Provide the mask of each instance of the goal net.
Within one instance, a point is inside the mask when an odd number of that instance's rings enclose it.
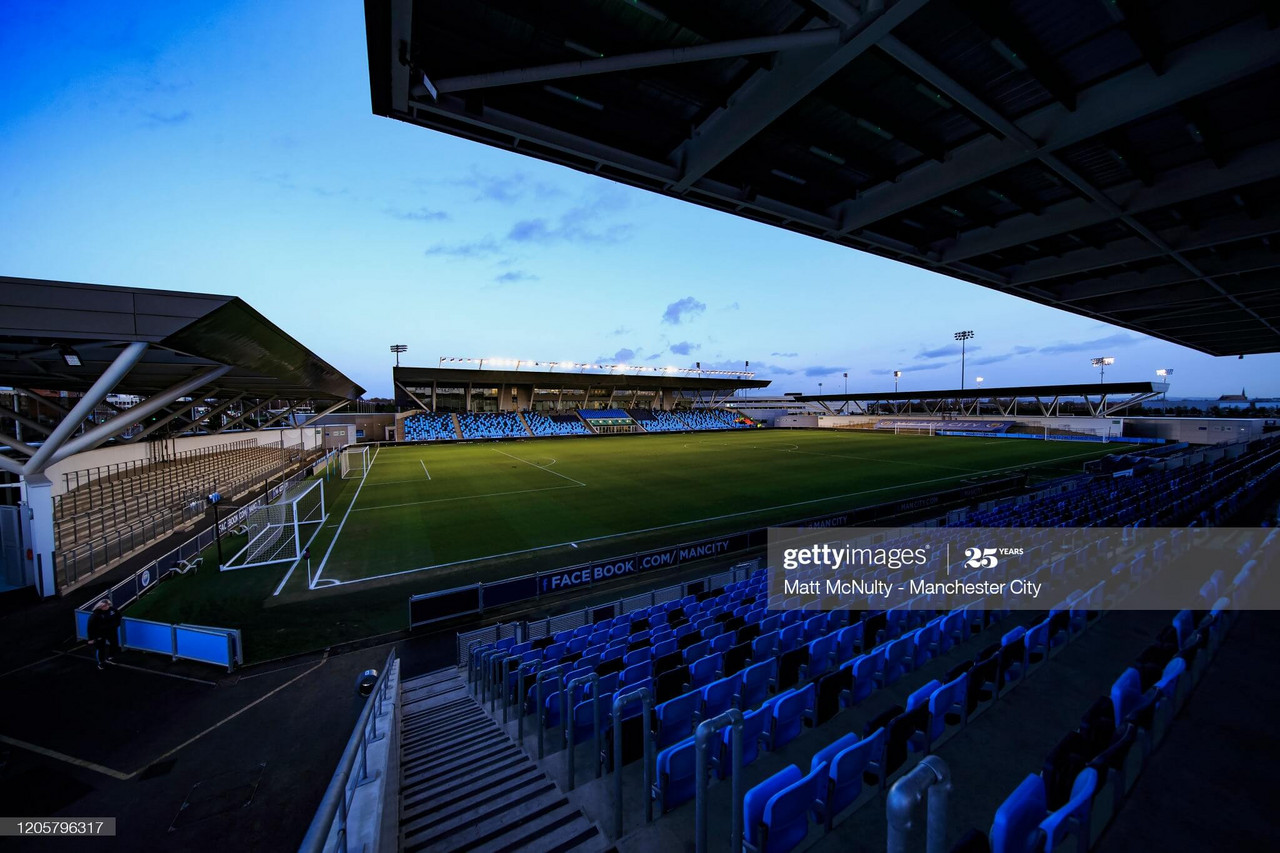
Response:
[[[894,433],[898,435],[919,435],[931,437],[935,435],[935,430],[933,426],[922,426],[916,427],[899,425],[895,425],[894,429]]]
[[[369,466],[371,460],[368,446],[350,446],[343,449],[341,456],[341,479],[358,479],[363,477]]]
[[[307,544],[319,530],[326,518],[324,497],[323,478],[295,483],[287,487],[276,501],[258,507],[250,511],[244,525],[248,536],[248,543],[223,566],[222,570],[238,569],[295,560],[304,552]]]

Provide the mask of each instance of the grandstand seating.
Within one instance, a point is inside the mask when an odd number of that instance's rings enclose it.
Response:
[[[793,765],[752,785],[744,801],[745,849],[790,850],[809,833],[809,813],[825,828],[858,800],[869,783],[879,789],[1019,683],[1055,650],[1090,627],[1106,598],[1120,596],[1151,573],[1146,554],[1136,554],[1106,583],[1073,592],[1070,584],[1087,559],[1063,559],[1051,567],[1060,602],[1032,624],[1000,628],[1008,610],[964,608],[948,612],[925,610],[818,613],[768,611],[764,571],[703,595],[641,609],[549,638],[541,657],[533,642],[496,644],[472,649],[470,678],[480,680],[491,662],[504,663],[510,702],[514,660],[544,669],[563,663],[576,639],[584,651],[600,648],[602,657],[642,644],[674,650],[645,660],[641,669],[617,683],[659,685],[672,672],[684,692],[659,697],[661,712],[654,715],[657,783],[653,795],[664,813],[693,798],[693,726],[731,706],[744,711],[743,767],[751,765],[761,750],[779,751],[831,717],[992,627],[998,640],[940,678],[916,687],[905,701],[878,715],[860,737],[850,732],[814,752],[807,773]],[[1246,588],[1258,563],[1256,557],[1234,573],[1218,570],[1203,587],[1204,611],[1179,613],[1165,634],[1120,677],[1041,775],[1025,781],[997,815],[990,834],[991,849],[1022,851],[1027,838],[1044,832],[1047,850],[1059,849],[1098,813],[1094,805],[1133,784],[1129,762],[1148,751],[1208,655],[1195,654],[1218,638],[1230,615],[1221,592]],[[1046,525],[1055,517],[1079,525],[1162,525],[1203,521],[1249,479],[1276,466],[1275,451],[1264,446],[1234,458],[1094,484],[1074,492],[969,513],[967,526]],[[574,719],[589,718],[593,702],[612,703],[602,679],[599,696],[581,690],[573,696]],[[715,776],[727,777],[728,730],[710,757]],[[548,707],[538,710],[538,725],[558,726]],[[620,734],[604,719],[604,737],[630,739],[626,726]]]
[[[152,460],[97,477],[85,477],[81,484],[55,499],[55,532],[59,563],[66,583],[87,573],[100,571],[136,549],[206,510],[205,496],[216,489],[228,499],[264,482],[266,478],[305,460],[299,446],[260,445],[254,440],[234,442],[180,455],[177,459]]]
[[[532,435],[537,436],[582,435],[590,434],[588,427],[577,415],[566,415],[550,416],[536,412],[528,412],[523,415]]]
[[[454,440],[459,437],[452,414],[430,413],[423,413],[408,416],[403,420],[404,435],[405,441],[425,441]]]
[[[636,424],[645,432],[663,432],[741,429],[749,424],[736,422],[736,414],[720,409],[685,410],[680,412],[638,409],[601,409],[597,410],[581,410],[575,413],[552,415],[537,412],[469,413],[446,414],[438,413],[421,413],[408,416],[403,421],[404,441],[433,441],[465,439],[496,439],[593,434],[592,421],[609,425]]]
[[[518,413],[474,413],[457,417],[463,439],[506,438],[528,437],[530,433],[526,427],[525,422]]]

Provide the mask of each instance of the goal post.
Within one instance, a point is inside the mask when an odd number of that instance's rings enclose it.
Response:
[[[935,436],[935,430],[933,426],[921,426],[917,427],[898,425],[894,425],[894,433],[897,435],[914,435],[931,437]]]
[[[289,485],[274,502],[258,506],[250,511],[244,525],[248,538],[246,545],[221,567],[223,571],[253,567],[295,560],[304,553],[306,546],[319,531],[326,518],[323,477]]]
[[[370,448],[366,445],[361,446],[348,446],[343,448],[341,455],[341,463],[340,470],[342,479],[358,479],[364,476],[372,462]]]

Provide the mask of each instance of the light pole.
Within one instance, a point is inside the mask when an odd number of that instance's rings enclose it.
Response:
[[[965,370],[964,368],[966,344],[967,340],[972,339],[976,334],[971,330],[957,331],[954,335],[955,340],[960,341],[962,345],[962,372],[960,389],[964,391],[965,375]]]
[[[401,344],[394,344],[390,346],[390,351],[395,354],[396,359],[395,366],[398,368],[400,364],[399,358],[401,353],[406,352],[408,348],[407,345]]]
[[[1100,384],[1104,384],[1105,367],[1113,365],[1115,361],[1114,357],[1096,357],[1091,359],[1091,363],[1094,367],[1098,367],[1100,372]]]
[[[893,376],[895,384],[895,393],[897,393],[899,389],[899,380],[902,375],[902,370],[893,370]]]
[[[1162,393],[1162,401],[1167,401],[1167,389],[1168,377],[1172,377],[1174,370],[1172,369],[1157,369],[1155,374],[1165,382],[1166,386],[1165,390]]]

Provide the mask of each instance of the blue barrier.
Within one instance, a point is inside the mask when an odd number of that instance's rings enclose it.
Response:
[[[132,649],[172,655],[174,646],[173,628],[171,624],[126,617],[121,620],[120,637],[122,647]]]
[[[173,657],[226,666],[229,672],[239,660],[239,631],[188,625],[177,625],[173,627],[174,648]]]

